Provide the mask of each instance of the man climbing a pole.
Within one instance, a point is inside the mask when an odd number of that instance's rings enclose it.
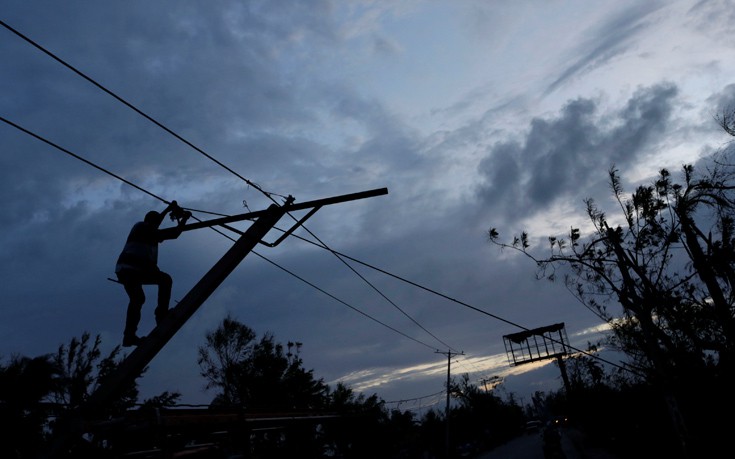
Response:
[[[117,261],[115,270],[118,280],[124,287],[129,299],[122,345],[126,347],[137,346],[143,339],[137,336],[137,328],[140,321],[142,308],[145,301],[143,285],[158,285],[158,302],[155,311],[156,321],[159,325],[168,311],[172,288],[172,277],[158,268],[158,244],[168,239],[176,239],[182,232],[183,226],[191,216],[190,212],[185,211],[179,207],[176,201],[172,201],[162,212],[151,211],[146,214],[144,220],[135,224],[130,231],[123,249]],[[168,213],[179,222],[176,227],[164,230],[158,229]]]

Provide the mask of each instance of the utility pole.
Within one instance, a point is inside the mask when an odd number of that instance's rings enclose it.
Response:
[[[235,243],[186,295],[177,306],[171,309],[165,318],[120,364],[100,385],[79,408],[58,421],[59,427],[49,449],[41,454],[40,458],[49,459],[58,457],[61,452],[69,447],[84,432],[85,422],[98,417],[112,400],[127,386],[134,383],[158,353],[171,339],[228,276],[259,243],[272,247],[277,245],[323,206],[333,204],[387,194],[387,188],[373,190],[300,203],[294,203],[294,198],[290,196],[282,207],[274,204],[264,210],[191,224],[183,226],[183,231],[216,226],[222,226],[233,229],[225,225],[236,221],[255,220]],[[287,212],[312,209],[274,243],[267,243],[262,240]]]
[[[449,350],[446,352],[437,351],[435,353],[446,355],[448,360],[447,367],[447,378],[446,387],[447,391],[446,396],[445,421],[445,454],[447,459],[450,457],[450,394],[451,372],[451,359],[452,355],[464,355],[464,352],[454,353]]]

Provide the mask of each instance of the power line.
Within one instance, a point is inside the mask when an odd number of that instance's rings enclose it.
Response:
[[[455,362],[462,366],[470,365],[470,366],[474,368],[474,373],[486,373],[486,371],[480,368],[476,365],[470,360],[470,356],[466,355],[461,356],[465,358],[462,360],[455,360]]]
[[[430,349],[435,350],[436,348],[431,346],[424,342],[408,335],[383,322],[356,308],[326,291],[289,270],[279,265],[254,251],[253,252],[255,255],[283,270],[292,276],[339,302],[362,315],[399,334],[409,339]]]
[[[412,398],[390,401],[384,401],[385,404],[399,404],[411,402],[415,401],[419,401],[425,399],[440,396],[438,395],[443,395],[446,393],[446,389],[429,395]]]
[[[0,121],[4,122],[9,125],[35,138],[40,141],[45,143],[86,164],[150,196],[164,203],[169,204],[170,202],[159,196],[112,172],[96,164],[49,140],[15,123],[0,115]],[[229,237],[216,228],[210,228],[220,234],[229,238]],[[185,208],[188,210],[207,213],[212,213],[191,208]],[[195,217],[195,219],[200,220]]]
[[[0,19],[1,25],[27,42],[120,102],[193,149],[257,190],[277,204],[272,196],[279,194],[265,191],[258,185],[244,177],[194,144],[130,103],[70,64]],[[306,231],[319,241],[319,245],[333,254],[364,281],[423,330],[450,349],[452,348],[430,332],[383,294],[348,264],[342,257],[346,258],[437,295],[480,313],[528,332],[529,329],[520,325],[436,291],[390,273],[338,252],[330,248],[302,224],[302,226]],[[119,179],[133,187],[162,201],[167,203],[169,202],[108,171],[103,169],[59,146],[48,141],[4,118],[0,118],[5,122],[57,148],[114,177]],[[630,367],[622,367],[599,357],[569,346],[573,350],[598,359],[616,367],[631,371]]]
[[[411,321],[428,334],[446,347],[454,351],[457,349],[455,349],[436,336],[418,322],[384,294],[364,277],[359,273],[336,252],[329,247],[324,243],[315,235],[305,227],[303,228],[321,244],[324,248],[330,252],[354,273],[358,276],[386,300],[405,316],[411,320]]]
[[[338,253],[341,256],[355,262],[393,278],[418,288],[472,310],[525,331],[530,331],[530,329],[521,325],[471,305],[430,288],[409,280],[368,263],[362,261],[343,253],[337,252],[332,249],[320,245],[305,238],[292,234],[292,236],[305,242],[309,243],[326,250]],[[549,338],[552,341],[562,344],[576,352],[583,354],[620,369],[636,374],[639,374],[630,367],[620,365],[610,361],[591,353],[574,347],[566,343],[561,343],[553,339]],[[276,227],[278,231],[284,231]]]
[[[11,121],[0,115],[0,120],[13,127],[59,150],[89,165],[102,172],[113,177],[138,190],[169,205],[169,201],[167,201],[161,197],[147,190],[146,190],[124,178],[117,175],[104,168],[99,166],[88,160],[53,142]]]
[[[256,184],[247,179],[169,128],[113,92],[87,75],[6,23],[0,19],[0,24],[41,51],[137,113],[204,156],[267,196],[272,200],[272,193],[266,192]],[[303,224],[302,227],[324,247],[337,257],[346,266],[394,307],[420,328],[436,340],[448,348],[454,350],[452,347],[432,333],[407,313],[358,272],[335,251],[331,249]],[[256,252],[252,252],[260,257],[347,306],[361,314],[398,333],[427,347],[433,348],[427,344],[407,335],[355,308],[279,265]],[[116,175],[58,146],[3,118],[4,121],[38,139],[43,141],[128,184],[133,187],[162,201],[168,203],[163,199]],[[233,239],[214,228],[211,228],[231,240]],[[196,209],[186,208],[193,211],[204,212]]]
[[[278,265],[274,262],[263,257],[267,261],[271,263],[295,277],[334,299],[340,302],[373,320],[385,326],[410,339],[431,349],[435,349],[435,348],[417,339],[407,335],[380,321],[371,317],[364,312],[360,311],[311,283],[285,268]],[[384,295],[372,284],[365,280],[365,281],[387,300],[402,312],[402,310]],[[404,312],[405,315],[434,338],[443,343],[444,342],[440,340],[419,324]],[[243,232],[229,226],[225,225],[226,228],[238,234],[243,234]],[[256,253],[258,252],[253,251],[258,256],[262,256]],[[359,273],[357,275],[364,279]]]
[[[132,104],[59,57],[0,19],[0,25],[1,25],[22,39],[98,88],[165,131],[226,170],[242,180],[272,200],[272,195],[277,193],[267,192],[253,182],[242,176],[209,154],[149,115],[136,107]]]
[[[239,174],[229,167],[152,117],[130,103],[93,79],[4,22],[0,20],[1,25],[92,84],[177,139],[262,193],[274,202],[272,195],[276,193],[267,192],[258,185]],[[451,347],[415,320],[346,262],[345,258],[361,264],[412,285],[503,322],[524,330],[529,330],[522,326],[433,290],[338,252],[329,247],[307,228],[303,226],[305,230],[320,243],[321,247],[329,251],[386,300],[425,332],[448,348]],[[34,133],[0,116],[0,120],[45,143],[95,168],[164,203],[170,203],[164,199],[113,173]],[[330,294],[265,257],[253,251],[259,257],[271,263],[300,280],[333,298],[361,314],[403,336],[432,349],[433,347],[402,332],[376,319]],[[231,240],[228,236],[213,228],[216,231]],[[596,356],[592,356],[603,361],[605,360]],[[612,365],[619,366],[610,362],[606,362]],[[591,355],[585,352],[576,350],[585,354]]]
[[[165,203],[170,202],[157,195],[104,168],[37,134],[9,120],[4,117],[0,116],[0,120],[41,141],[113,177],[133,187],[138,190],[151,196]],[[315,285],[262,255],[252,251],[255,255],[281,269],[305,283],[336,300],[366,317],[401,335],[433,350],[435,348],[390,326],[349,304]],[[233,241],[230,237],[213,228],[219,233]],[[238,231],[231,228],[231,230]]]
[[[483,310],[424,286],[347,255],[336,251],[322,244],[321,245],[292,233],[296,238],[326,250],[401,281],[471,309],[522,329],[528,332],[529,329]],[[170,203],[167,200],[102,167],[39,135],[15,123],[0,115],[0,120],[11,126],[84,163],[164,203]],[[431,349],[435,348],[394,328],[363,312],[320,288],[254,251],[253,252],[258,256],[288,273],[368,318],[411,340]],[[635,373],[631,368],[619,365],[585,351],[577,349],[567,344],[570,349],[601,361],[620,369]],[[233,241],[233,239],[215,228],[211,229]]]
[[[232,169],[209,154],[146,113],[67,62],[6,23],[0,19],[0,24],[7,29],[39,50],[98,88],[159,127],[174,137],[242,180],[262,193],[273,202],[278,204],[273,198],[274,193],[264,191],[261,187],[242,176]],[[453,348],[437,337],[414,319],[360,274],[350,265],[335,252],[332,252],[340,261],[384,298],[387,301],[424,331],[446,347],[451,349]],[[301,226],[327,249],[329,247],[322,241],[304,225]],[[289,216],[296,221],[295,217],[289,213]]]

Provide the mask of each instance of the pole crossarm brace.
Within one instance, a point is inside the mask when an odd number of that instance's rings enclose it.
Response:
[[[280,238],[276,242],[272,243],[260,242],[272,248],[277,245],[323,206],[367,198],[388,194],[387,188],[380,188],[371,190],[342,195],[299,203],[294,203],[292,197],[288,198],[286,203],[279,208],[285,213],[307,209],[312,209]],[[187,231],[215,226],[222,226],[232,230],[234,229],[226,224],[258,218],[264,215],[269,210],[261,210],[230,216],[224,217],[193,223],[187,224],[179,228],[169,228],[162,230],[164,233],[170,231]]]

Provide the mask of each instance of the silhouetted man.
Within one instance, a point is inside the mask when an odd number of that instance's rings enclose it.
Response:
[[[181,234],[183,226],[192,213],[184,212],[174,201],[161,212],[151,211],[146,214],[144,220],[135,224],[130,231],[124,247],[117,261],[115,271],[119,281],[124,287],[129,297],[123,341],[123,347],[136,346],[143,340],[136,334],[141,315],[142,307],[145,301],[143,285],[158,285],[158,302],[155,311],[156,321],[159,325],[168,311],[172,287],[172,279],[170,275],[160,270],[157,265],[158,259],[158,244],[164,240],[177,238]],[[169,211],[178,221],[178,226],[162,230],[158,228]]]

